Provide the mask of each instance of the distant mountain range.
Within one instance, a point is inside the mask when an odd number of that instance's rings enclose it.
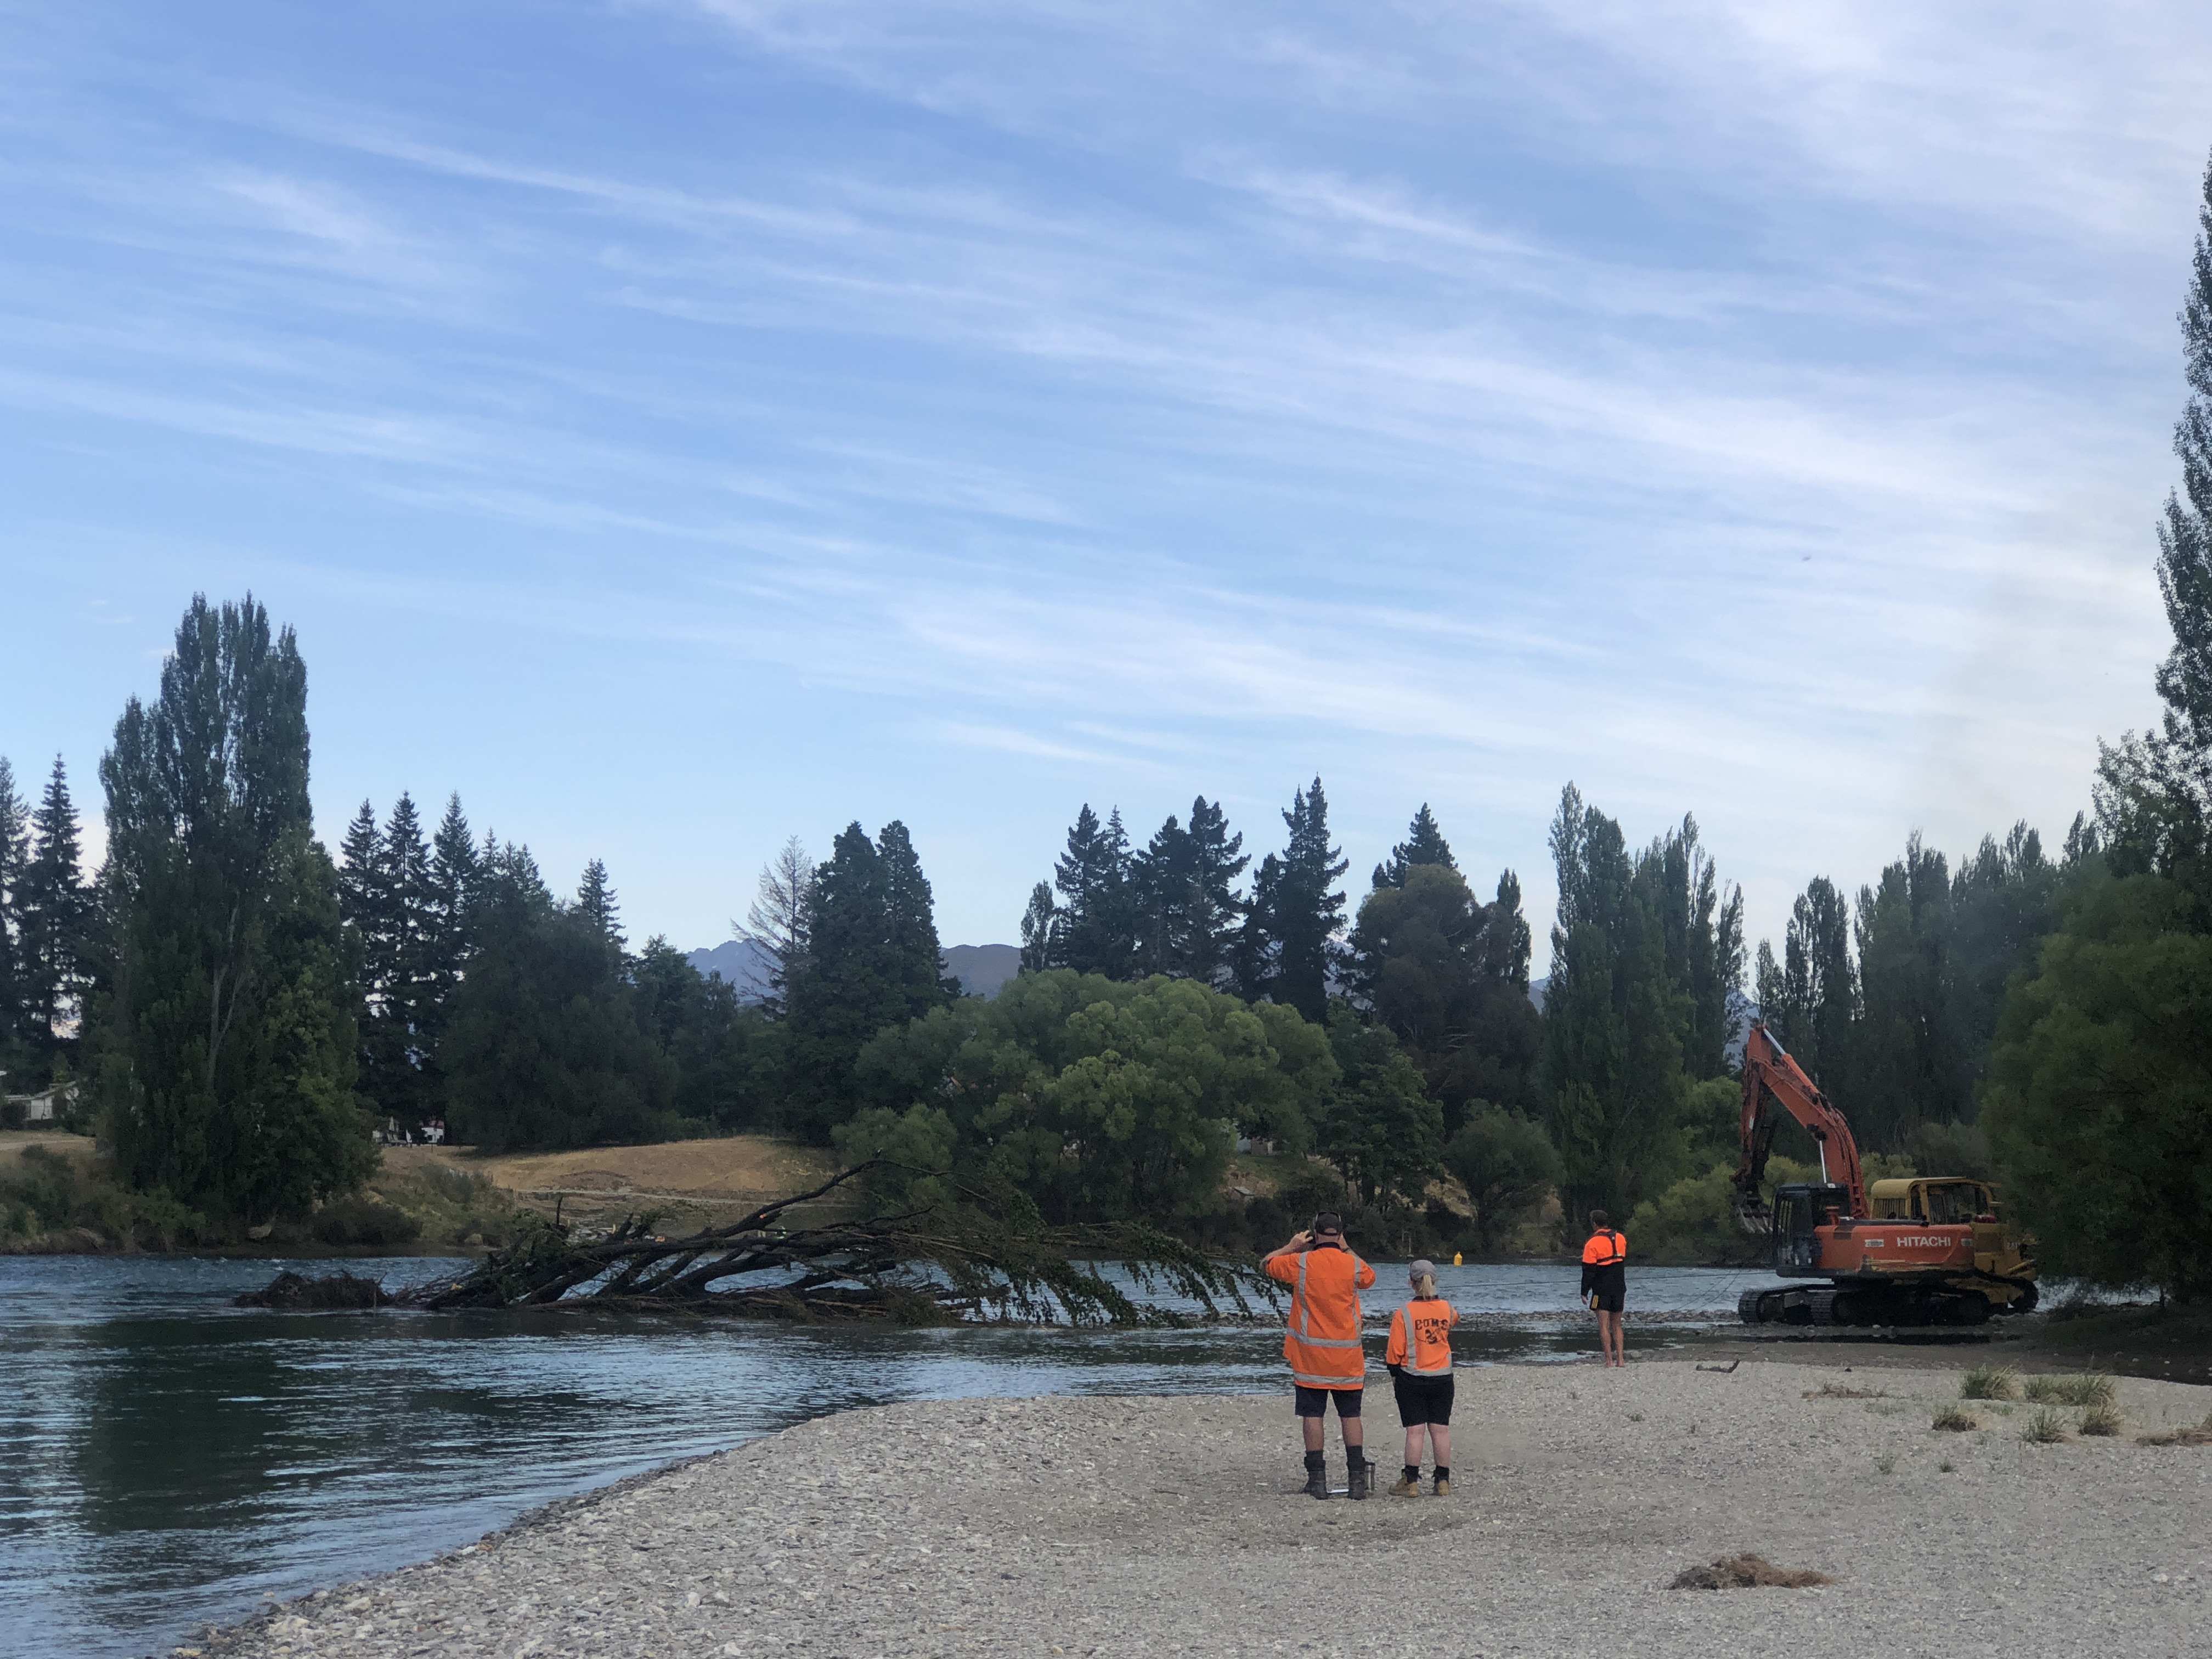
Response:
[[[764,994],[772,964],[765,949],[750,941],[733,939],[714,946],[691,951],[687,958],[702,975],[717,975],[734,987],[741,1001],[757,1001]],[[951,946],[940,955],[942,969],[958,980],[965,994],[991,996],[1019,969],[1019,948],[1007,944]]]

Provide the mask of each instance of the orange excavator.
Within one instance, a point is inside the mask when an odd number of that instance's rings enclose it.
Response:
[[[1825,1282],[1745,1291],[1739,1301],[1743,1322],[1873,1326],[1982,1323],[1994,1312],[2025,1313],[2038,1304],[2037,1269],[1999,1220],[1997,1189],[1988,1182],[1962,1177],[1913,1177],[1864,1182],[1859,1151],[1846,1121],[1762,1023],[1753,1022],[1747,1036],[1743,1066],[1741,1160],[1733,1181],[1735,1212],[1747,1232],[1772,1239],[1776,1274],[1786,1279]],[[1819,1148],[1820,1182],[1780,1184],[1771,1206],[1761,1194],[1765,1170],[1783,1111],[1805,1127]]]

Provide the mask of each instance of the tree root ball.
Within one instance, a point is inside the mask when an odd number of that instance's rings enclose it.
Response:
[[[281,1273],[260,1291],[244,1293],[233,1299],[235,1306],[289,1310],[336,1310],[373,1309],[390,1304],[392,1299],[376,1280],[356,1276],[344,1271],[313,1279],[289,1270]]]
[[[1693,1566],[1682,1571],[1668,1587],[1676,1589],[1723,1589],[1766,1587],[1803,1588],[1832,1584],[1837,1581],[1816,1571],[1782,1569],[1755,1554],[1745,1553],[1717,1560],[1710,1565]]]

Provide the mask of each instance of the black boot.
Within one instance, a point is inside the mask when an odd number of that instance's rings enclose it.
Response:
[[[1320,1452],[1309,1452],[1304,1455],[1307,1476],[1304,1492],[1313,1498],[1327,1500],[1330,1495],[1326,1473],[1324,1455]]]
[[[1363,1449],[1352,1449],[1348,1460],[1348,1498],[1354,1500],[1364,1500],[1368,1497],[1370,1474],[1372,1467],[1364,1458]]]

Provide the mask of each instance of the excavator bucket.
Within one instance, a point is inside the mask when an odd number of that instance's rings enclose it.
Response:
[[[1731,1206],[1740,1226],[1746,1234],[1764,1239],[1772,1235],[1775,1217],[1771,1206],[1755,1190],[1747,1191],[1738,1188],[1732,1195]]]

